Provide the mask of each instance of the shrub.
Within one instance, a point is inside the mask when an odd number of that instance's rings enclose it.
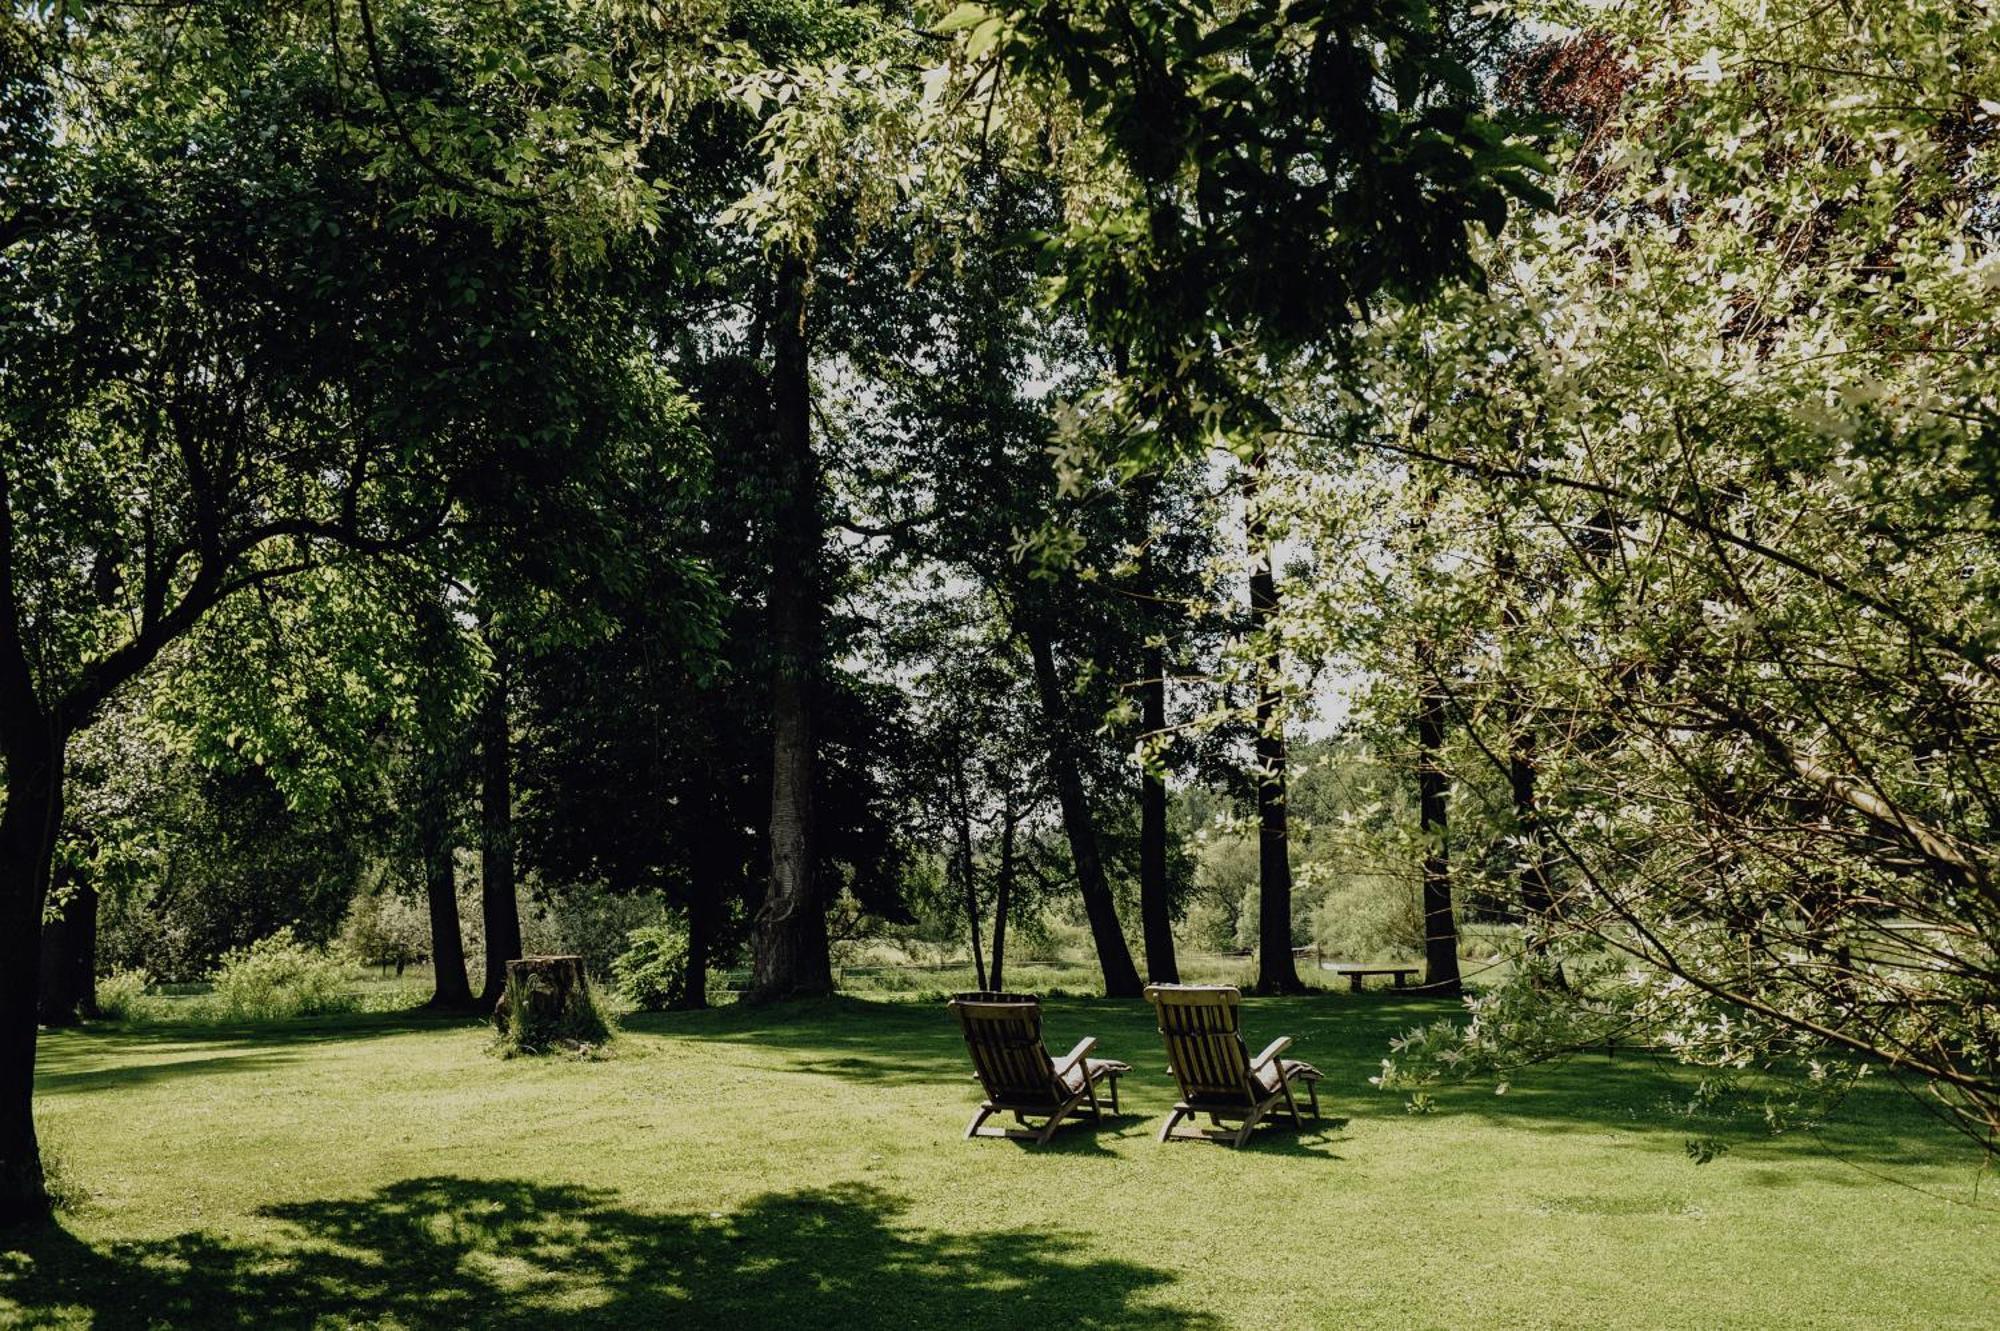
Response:
[[[142,1020],[153,1014],[153,1002],[148,994],[149,978],[143,971],[132,969],[118,969],[98,979],[96,990],[97,1007],[105,1019],[116,1021]]]
[[[399,977],[409,965],[429,958],[430,928],[427,908],[408,895],[386,889],[356,896],[340,935],[341,946],[354,961],[365,966],[393,967]]]
[[[1313,940],[1329,957],[1346,961],[1373,962],[1421,957],[1424,950],[1424,926],[1419,889],[1407,880],[1390,874],[1352,873],[1336,880],[1312,913]]]
[[[246,947],[226,954],[214,976],[211,1015],[222,1020],[264,1021],[351,1011],[358,1007],[357,995],[349,988],[346,968],[324,950],[301,944],[288,926]]]
[[[659,1011],[670,1009],[682,1003],[686,995],[688,951],[688,940],[684,929],[677,924],[667,923],[630,930],[626,935],[627,949],[611,962],[611,971],[616,987],[625,998],[640,1010]]]
[[[66,1148],[38,1123],[37,1135],[40,1140],[40,1154],[43,1173],[43,1187],[52,1209],[58,1213],[73,1214],[82,1210],[91,1196],[78,1177]]]
[[[665,905],[656,894],[618,894],[585,886],[570,886],[552,901],[536,904],[524,913],[522,924],[524,950],[529,955],[573,954],[582,956],[592,974],[603,975],[628,945],[627,936],[634,929],[666,923],[669,918]]]

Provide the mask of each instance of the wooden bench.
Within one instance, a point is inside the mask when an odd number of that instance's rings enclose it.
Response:
[[[1407,966],[1397,965],[1371,966],[1335,963],[1322,963],[1322,968],[1348,977],[1352,991],[1361,992],[1363,985],[1363,978],[1371,976],[1392,976],[1395,987],[1400,988],[1408,987],[1410,980],[1422,967],[1414,965]]]

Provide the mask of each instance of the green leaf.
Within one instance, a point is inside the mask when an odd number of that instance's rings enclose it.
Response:
[[[990,17],[990,11],[982,5],[968,1],[954,8],[942,21],[936,30],[940,33],[950,33],[973,27]]]

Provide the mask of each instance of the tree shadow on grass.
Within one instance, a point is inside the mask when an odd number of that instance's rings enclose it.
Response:
[[[1977,1150],[1936,1123],[1885,1077],[1863,1082],[1819,1133],[1770,1134],[1755,1114],[1735,1124],[1692,1125],[1678,1113],[1700,1074],[1635,1050],[1621,1049],[1614,1057],[1597,1051],[1521,1071],[1503,1096],[1491,1080],[1432,1088],[1440,1122],[1460,1114],[1542,1135],[1629,1133],[1650,1147],[1677,1153],[1687,1138],[1723,1133],[1759,1153],[1815,1161],[1844,1178],[1851,1173],[1834,1155],[1901,1167],[1977,1167]],[[843,997],[764,1008],[736,1007],[631,1024],[636,1030],[763,1051],[800,1070],[877,1085],[965,1089],[970,1068],[958,1029],[940,1003],[888,1002]],[[1401,1123],[1418,1132],[1429,1116],[1409,1114],[1407,1097],[1381,1091],[1369,1083],[1397,1034],[1442,1019],[1463,1019],[1458,1001],[1394,990],[1245,999],[1245,1031],[1253,1049],[1280,1033],[1296,1038],[1291,1053],[1322,1068],[1321,1101],[1368,1130]],[[1043,1004],[1050,1045],[1061,1049],[1085,1033],[1098,1037],[1098,1055],[1126,1059],[1136,1067],[1123,1088],[1141,1114],[1173,1095],[1151,1008],[1139,1000],[1056,998]]]
[[[959,1323],[985,1326],[1208,1327],[1214,1320],[1167,1303],[1172,1274],[1129,1262],[1087,1259],[1059,1234],[1006,1232],[934,1233],[907,1224],[899,1198],[855,1182],[765,1195],[730,1213],[649,1214],[626,1208],[611,1191],[516,1181],[431,1177],[401,1181],[365,1198],[275,1206],[262,1213],[283,1226],[276,1237],[248,1241],[197,1230],[167,1240],[91,1246],[58,1228],[0,1241],[0,1321],[11,1299],[28,1325],[85,1319],[101,1331],[162,1326],[232,1328],[380,1325],[404,1327],[705,1326],[905,1327]]]
[[[191,1023],[128,1024],[99,1022],[40,1035],[36,1076],[38,1093],[72,1093],[130,1087],[190,1074],[251,1071],[292,1063],[319,1047],[335,1043],[417,1033],[480,1028],[484,1023],[460,1014],[400,1011],[350,1014],[264,1023],[195,1024]]]

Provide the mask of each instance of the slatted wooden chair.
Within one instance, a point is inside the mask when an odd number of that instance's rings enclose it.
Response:
[[[1252,1059],[1241,1035],[1241,994],[1234,987],[1166,985],[1149,985],[1144,994],[1154,1006],[1181,1097],[1158,1134],[1159,1142],[1172,1138],[1223,1141],[1238,1147],[1248,1140],[1253,1129],[1281,1106],[1297,1128],[1304,1124],[1291,1087],[1301,1083],[1308,1092],[1314,1120],[1320,1116],[1316,1085],[1322,1074],[1310,1064],[1278,1057],[1292,1044],[1291,1036],[1280,1037]],[[1205,1114],[1214,1128],[1192,1132],[1175,1130],[1182,1120]],[[1232,1130],[1223,1126],[1225,1120],[1242,1125]]]
[[[1125,1062],[1087,1057],[1097,1042],[1093,1036],[1084,1038],[1061,1060],[1052,1059],[1043,1041],[1040,1003],[1037,996],[996,992],[975,992],[953,995],[948,1004],[961,1025],[976,1074],[987,1096],[966,1130],[965,1137],[1005,1137],[1045,1144],[1063,1121],[1085,1110],[1096,1120],[1104,1116],[1096,1085],[1106,1082],[1111,1112],[1119,1112],[1117,1079],[1131,1069]],[[1012,1112],[1020,1128],[981,1130],[986,1119],[1000,1112]],[[1038,1128],[1029,1123],[1030,1118],[1047,1120]]]

